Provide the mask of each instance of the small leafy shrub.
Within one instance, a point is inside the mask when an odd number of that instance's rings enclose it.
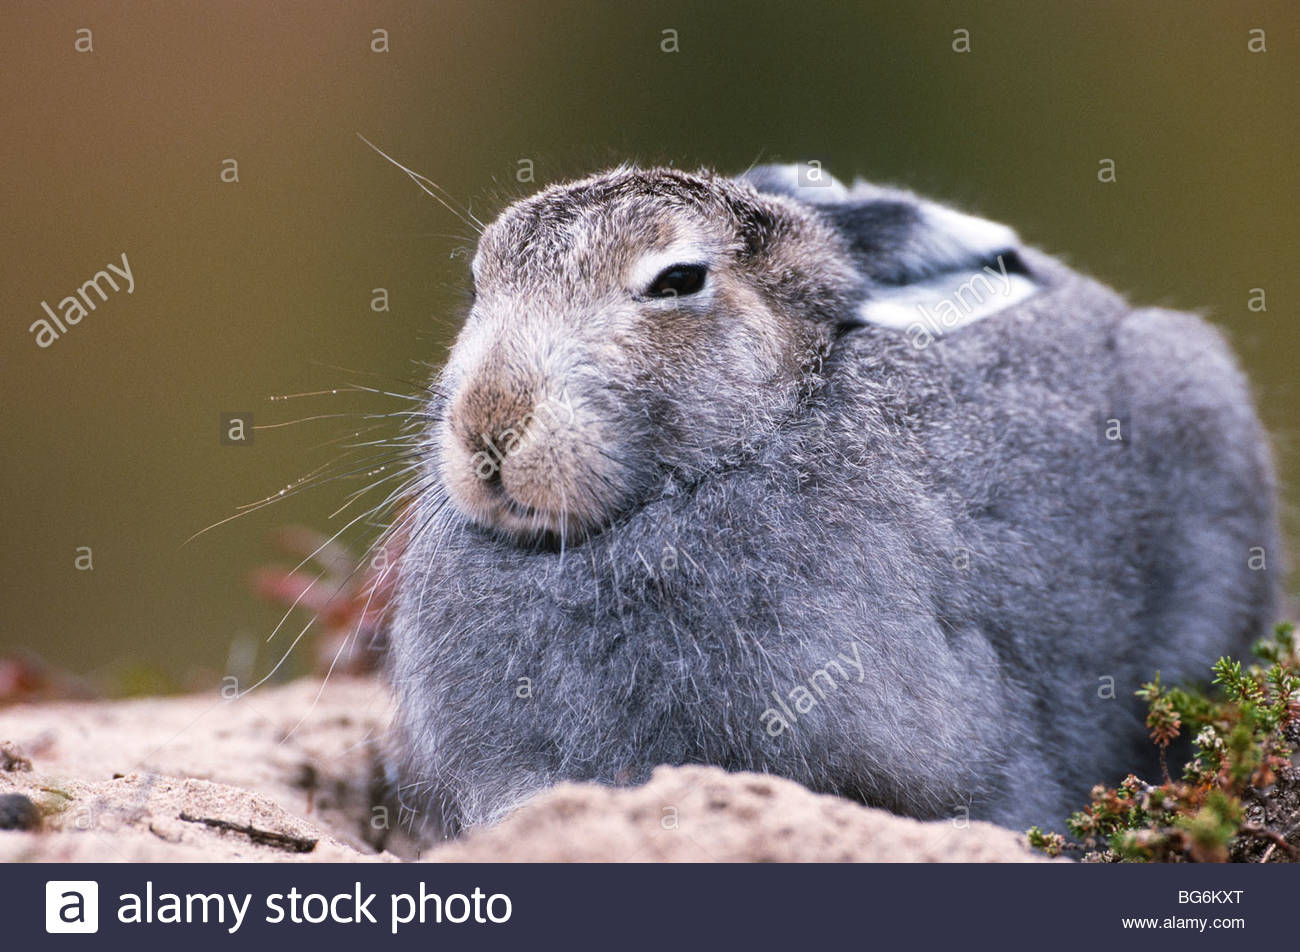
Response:
[[[1088,805],[1066,821],[1075,842],[1036,827],[1026,832],[1031,845],[1053,857],[1069,849],[1096,861],[1300,861],[1300,773],[1290,760],[1300,741],[1300,659],[1293,625],[1283,624],[1253,649],[1264,663],[1243,667],[1242,662],[1222,657],[1213,667],[1213,691],[1164,686],[1158,676],[1135,693],[1148,704],[1147,728],[1160,753],[1163,777],[1155,785],[1130,774],[1117,788],[1094,787]],[[1184,734],[1193,738],[1193,755],[1178,780],[1170,777],[1165,755],[1171,743]]]

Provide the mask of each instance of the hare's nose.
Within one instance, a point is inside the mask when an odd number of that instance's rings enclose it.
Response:
[[[456,435],[467,454],[469,462],[484,488],[494,491],[502,487],[502,469],[507,466],[507,460],[523,452],[528,444],[535,421],[535,405],[533,388],[510,381],[502,383],[490,379],[471,384],[454,403],[451,422]]]
[[[471,453],[483,450],[492,451],[493,447],[516,438],[526,429],[531,418],[534,404],[532,388],[524,386],[503,386],[492,383],[471,385],[461,396],[454,411],[454,420],[458,433]]]

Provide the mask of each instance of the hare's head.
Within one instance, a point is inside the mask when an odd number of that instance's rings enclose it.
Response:
[[[516,538],[578,541],[630,509],[673,475],[689,482],[745,452],[796,410],[806,386],[842,331],[861,323],[860,302],[917,267],[918,235],[927,232],[921,208],[911,200],[874,195],[865,202],[811,200],[769,168],[738,180],[666,169],[622,168],[574,183],[552,187],[511,206],[483,232],[473,263],[475,301],[440,380],[447,399],[437,433],[439,475],[454,505],[474,522]],[[940,241],[939,257],[952,250]]]
[[[448,403],[440,430],[441,476],[455,505],[478,523],[524,537],[543,534],[576,541],[632,506],[669,471],[693,472],[753,441],[757,429],[797,401],[799,384],[828,348],[857,277],[833,230],[795,202],[725,179],[665,169],[623,169],[539,193],[508,208],[482,235],[473,264],[475,301],[443,374]]]

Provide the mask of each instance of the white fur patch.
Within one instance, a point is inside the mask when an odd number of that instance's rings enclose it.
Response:
[[[960,271],[941,274],[927,280],[898,287],[882,289],[858,308],[858,318],[864,322],[901,330],[921,329],[937,337],[982,319],[1027,299],[1038,291],[1038,284],[1022,274],[1008,273],[1000,256],[997,267],[986,267],[977,271]]]
[[[926,202],[921,209],[921,220],[918,226],[918,237],[928,250],[932,250],[935,260],[956,265],[974,256],[986,258],[1003,251],[1017,247],[1020,243],[1017,233],[1009,227],[981,218],[965,214],[938,204]]]
[[[680,239],[673,242],[664,249],[647,253],[632,266],[627,279],[630,289],[636,293],[641,293],[666,269],[675,265],[710,265],[715,257],[714,249],[706,247],[697,241]],[[706,290],[709,285],[706,278]]]
[[[781,182],[800,200],[815,204],[840,202],[849,199],[849,192],[841,182],[833,177],[819,162],[800,162],[772,168],[779,173]]]

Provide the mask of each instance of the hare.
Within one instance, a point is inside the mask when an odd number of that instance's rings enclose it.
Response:
[[[813,166],[761,167],[739,177],[626,167],[544,190],[509,207],[482,233],[472,265],[475,299],[420,421],[421,470],[403,522],[409,536],[389,625],[400,796],[435,838],[491,822],[561,779],[636,784],[656,765],[697,763],[772,774],[914,817],[972,816],[1016,827],[1061,820],[1092,786],[1142,766],[1149,745],[1134,690],[1158,668],[1168,681],[1199,676],[1220,653],[1239,652],[1273,620],[1279,558],[1271,455],[1243,376],[1219,333],[1191,314],[1131,307],[1119,294],[1022,244],[1012,230],[893,189],[839,183]]]

